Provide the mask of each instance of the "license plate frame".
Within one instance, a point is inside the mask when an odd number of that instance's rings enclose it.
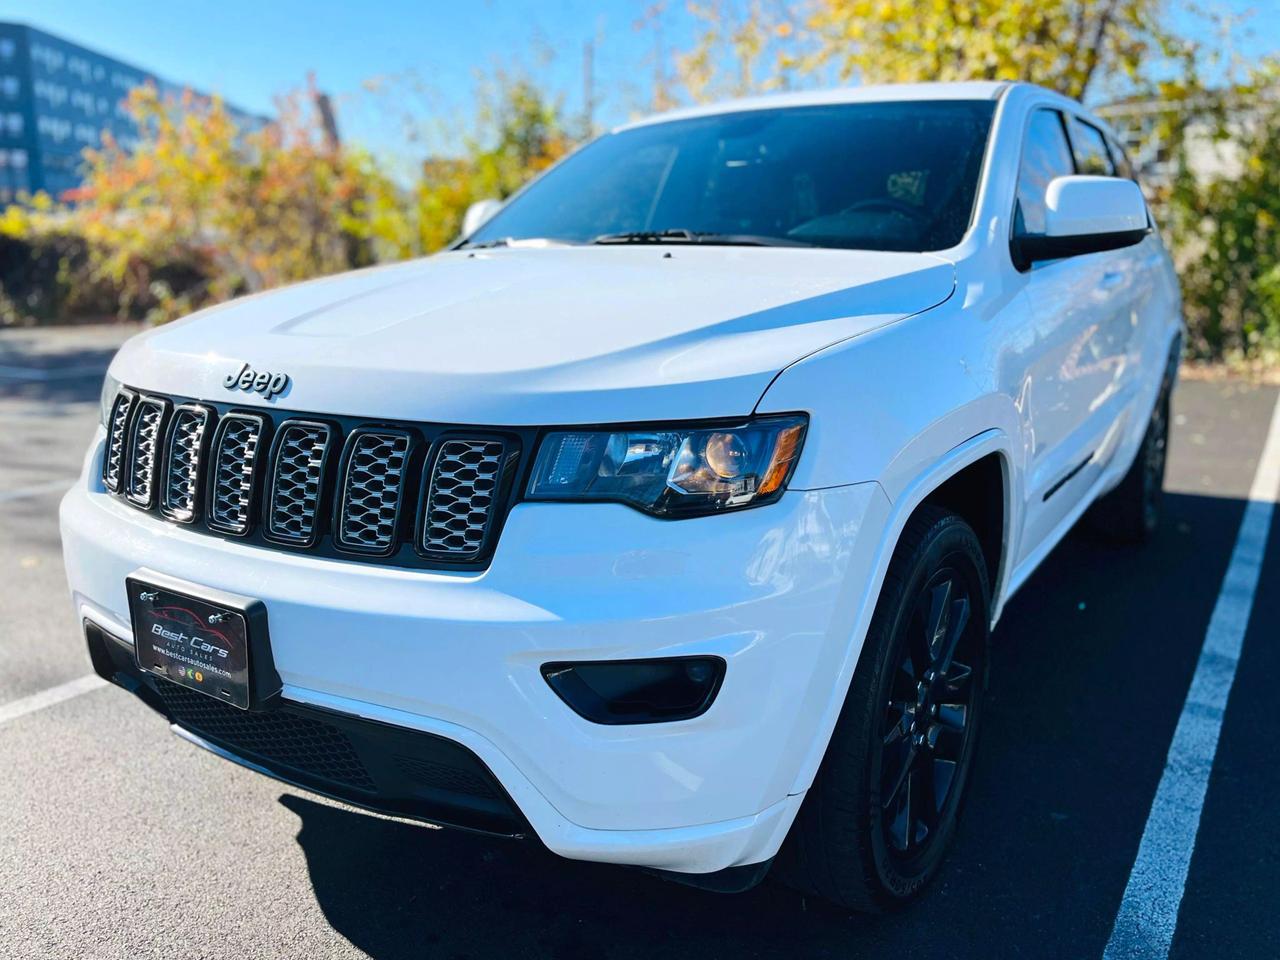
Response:
[[[135,662],[141,672],[162,682],[175,683],[242,710],[267,708],[279,694],[280,682],[271,658],[265,605],[258,600],[194,584],[144,569],[125,577],[133,633]]]

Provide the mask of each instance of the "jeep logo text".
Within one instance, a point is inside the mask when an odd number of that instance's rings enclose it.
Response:
[[[223,382],[224,388],[258,392],[269,399],[275,397],[286,389],[291,381],[287,374],[253,370],[248,363],[244,363],[240,370],[227,376]]]

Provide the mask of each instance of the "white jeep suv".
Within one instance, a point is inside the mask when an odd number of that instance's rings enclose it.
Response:
[[[68,577],[96,671],[164,714],[178,735],[263,773],[375,811],[539,840],[561,856],[639,866],[718,890],[747,888],[776,863],[790,882],[854,908],[879,909],[910,897],[936,872],[957,820],[981,722],[989,633],[1005,602],[1089,507],[1111,535],[1142,539],[1155,525],[1181,326],[1177,280],[1116,137],[1076,103],[1034,86],[973,82],[790,94],[671,113],[608,132],[546,173],[435,257],[328,278],[232,302],[134,337],[113,361],[83,475],[60,508]]]

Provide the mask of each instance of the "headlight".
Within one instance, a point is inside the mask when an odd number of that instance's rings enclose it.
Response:
[[[556,431],[544,436],[525,497],[531,500],[613,501],[627,504],[659,517],[688,517],[771,502],[782,495],[800,452],[808,420],[800,415],[763,418],[734,426],[690,425],[621,428],[616,430]]]
[[[115,397],[122,385],[120,381],[115,378],[108,372],[104,378],[100,396],[100,422],[104,427],[108,425]]]

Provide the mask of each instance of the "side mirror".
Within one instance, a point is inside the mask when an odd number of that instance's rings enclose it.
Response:
[[[488,198],[473,202],[468,208],[464,216],[461,233],[463,237],[468,237],[493,216],[501,208],[502,204],[499,200]]]
[[[1139,243],[1150,230],[1146,205],[1139,186],[1131,180],[1113,177],[1076,175],[1054,178],[1046,190],[1046,221],[1044,234],[1017,234],[1012,241],[1013,259],[1019,269],[1025,269],[1035,262],[1121,248]]]

